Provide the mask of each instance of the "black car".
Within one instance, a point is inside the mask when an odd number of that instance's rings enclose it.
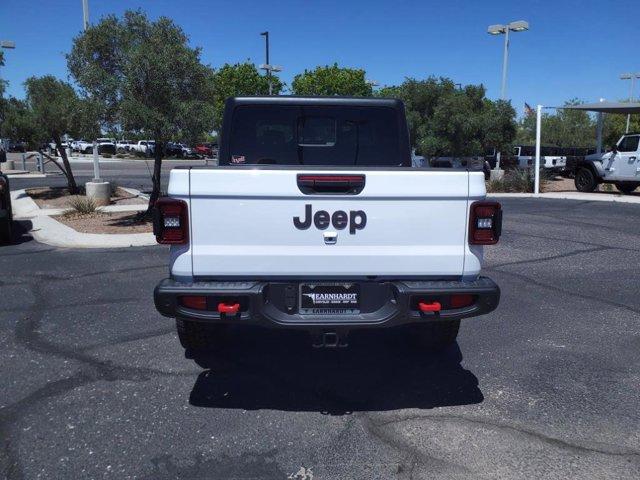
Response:
[[[26,152],[27,148],[27,146],[26,142],[22,141],[10,141],[8,147],[8,151],[11,152]]]
[[[10,191],[9,178],[0,171],[0,244],[10,243],[12,236],[12,213]],[[6,162],[6,153],[3,146],[0,143],[0,164]]]

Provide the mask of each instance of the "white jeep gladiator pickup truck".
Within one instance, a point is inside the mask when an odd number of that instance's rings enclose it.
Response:
[[[401,326],[429,347],[445,346],[455,341],[461,319],[488,313],[498,306],[500,291],[494,281],[480,275],[484,245],[496,244],[501,233],[501,204],[485,201],[484,172],[464,169],[411,168],[411,153],[403,104],[399,100],[352,98],[250,97],[227,100],[220,140],[219,167],[185,167],[171,170],[167,197],[158,200],[154,216],[154,232],[159,243],[170,244],[170,277],[159,282],[154,293],[155,306],[162,315],[176,318],[180,341],[187,350],[221,347],[226,329],[233,324],[308,330],[315,346],[331,347],[346,345],[348,333],[354,329]]]

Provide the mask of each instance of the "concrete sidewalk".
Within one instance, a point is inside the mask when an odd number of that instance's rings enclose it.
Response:
[[[583,201],[620,202],[618,203],[640,203],[640,195],[629,195],[616,193],[598,192],[589,193],[575,192],[548,192],[536,195],[532,193],[487,193],[487,197],[500,198],[538,198],[559,199]]]
[[[56,220],[51,216],[62,214],[67,209],[40,209],[24,189],[11,192],[12,203],[15,220],[28,220],[32,223],[30,233],[37,242],[59,247],[82,248],[118,248],[136,246],[156,245],[155,236],[151,233],[123,234],[95,234],[79,232]],[[100,207],[99,210],[107,212],[138,211],[146,210],[147,205],[111,205],[113,206]]]

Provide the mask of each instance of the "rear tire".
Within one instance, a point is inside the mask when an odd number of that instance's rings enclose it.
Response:
[[[640,184],[635,182],[616,182],[615,185],[617,189],[621,192],[625,194],[629,194],[633,192]]]
[[[574,181],[575,186],[578,191],[583,192],[594,192],[598,184],[597,180],[592,170],[585,167],[581,167],[576,173]]]
[[[226,342],[228,327],[227,325],[211,325],[203,322],[199,322],[180,319],[176,319],[176,326],[179,339],[182,346],[187,350],[195,351],[210,350],[219,350]]]
[[[449,320],[441,321],[438,320],[423,324],[411,325],[409,329],[410,338],[418,347],[428,349],[434,351],[441,350],[451,345],[456,341],[459,330],[460,320]]]
[[[12,241],[12,223],[10,219],[6,221],[0,221],[0,244],[10,244]]]

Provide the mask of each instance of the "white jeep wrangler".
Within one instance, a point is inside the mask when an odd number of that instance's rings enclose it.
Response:
[[[577,190],[583,192],[593,192],[600,183],[613,183],[619,191],[627,194],[633,192],[640,184],[640,134],[624,134],[611,150],[603,154],[595,154],[587,155],[583,160],[576,163],[575,172],[575,185]]]
[[[345,346],[348,332],[355,329],[406,326],[423,345],[441,347],[456,341],[460,319],[485,314],[497,308],[501,291],[493,281],[480,275],[484,245],[496,244],[501,234],[501,204],[487,201],[481,163],[477,172],[462,168],[412,168],[410,146],[403,104],[399,100],[352,98],[251,97],[227,100],[221,134],[220,167],[185,167],[171,170],[168,196],[157,201],[153,229],[159,243],[170,244],[170,277],[159,282],[153,295],[158,312],[176,319],[180,341],[187,350],[222,346],[226,329],[233,324],[305,330],[311,332],[315,347]]]

